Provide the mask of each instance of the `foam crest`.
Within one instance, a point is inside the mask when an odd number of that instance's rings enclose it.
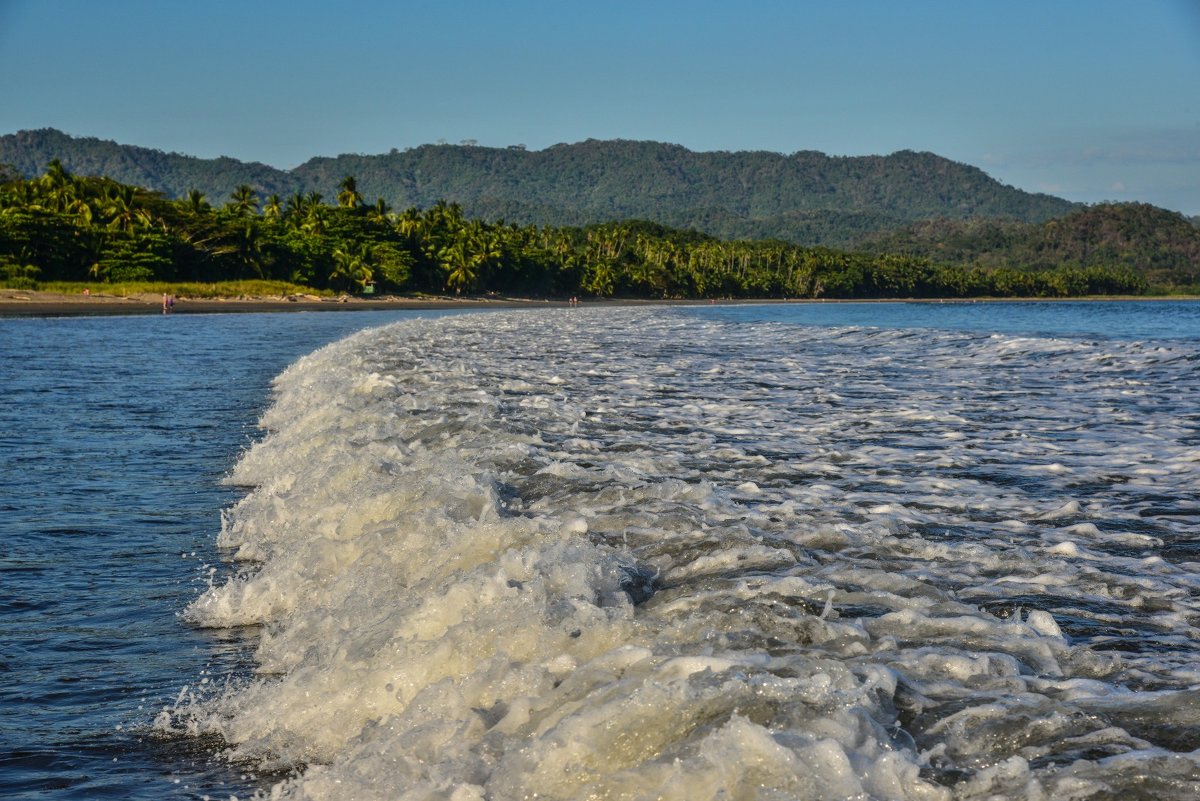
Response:
[[[1197,449],[1165,387],[1195,387],[1194,343],[1151,344],[724,322],[660,309],[466,315],[363,332],[305,357],[279,376],[263,439],[243,456],[228,480],[252,489],[226,513],[219,539],[244,570],[194,601],[187,614],[199,626],[261,625],[257,677],[218,694],[186,696],[159,721],[163,730],[218,733],[238,757],[305,769],[272,792],[286,798],[887,798],[1051,797],[1099,782],[1135,798],[1147,786],[1131,766],[1161,765],[1175,788],[1200,788],[1197,647]],[[1143,724],[1150,714],[1170,719],[1169,736]]]

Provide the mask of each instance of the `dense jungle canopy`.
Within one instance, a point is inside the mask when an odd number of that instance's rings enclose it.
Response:
[[[261,195],[245,183],[220,202],[195,189],[178,199],[106,178],[73,175],[54,160],[43,175],[27,180],[10,167],[0,178],[0,278],[10,286],[35,286],[42,281],[213,281],[252,278],[276,279],[333,290],[398,292],[666,298],[753,297],[761,298],[1044,297],[1144,293],[1151,287],[1140,271],[1100,250],[1101,260],[1062,263],[1041,269],[935,258],[937,254],[906,252],[881,246],[869,253],[801,246],[777,240],[723,240],[692,230],[671,229],[654,222],[631,220],[581,226],[522,225],[469,218],[458,204],[443,202],[395,211],[382,199],[366,203],[355,178],[344,175],[330,203],[319,192]]]

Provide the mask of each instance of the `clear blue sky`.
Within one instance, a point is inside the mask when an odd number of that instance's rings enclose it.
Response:
[[[587,0],[335,2],[228,0],[0,0],[0,134],[41,127],[205,157],[224,155],[290,168],[317,154],[379,153],[441,140],[499,146],[521,143],[533,149],[591,138],[646,139],[678,143],[695,150],[818,150],[842,156],[925,150],[980,167],[1005,183],[1083,201],[1138,200],[1200,215],[1200,0],[845,0],[740,0],[736,2]]]

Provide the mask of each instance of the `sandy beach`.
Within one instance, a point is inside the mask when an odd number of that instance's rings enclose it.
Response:
[[[290,312],[309,311],[357,311],[411,309],[495,308],[547,307],[567,305],[565,301],[498,298],[407,297],[389,296],[370,298],[343,296],[322,298],[314,295],[293,295],[283,297],[277,296],[197,299],[177,298],[171,314]],[[162,300],[160,295],[119,296],[96,293],[89,295],[0,289],[0,317],[43,317],[154,314],[162,314]]]
[[[219,298],[177,298],[172,314],[251,313],[316,311],[356,311],[420,309],[501,308],[548,308],[569,306],[565,299],[535,299],[500,297],[431,297],[385,296],[370,298],[355,296],[320,297],[315,295],[292,295]],[[162,314],[162,295],[148,294],[122,296],[94,293],[90,295],[21,290],[0,289],[0,317],[53,317],[152,314]],[[721,299],[719,304],[917,302],[921,303],[1044,302],[1147,301],[1195,301],[1197,296],[1108,296],[1079,298],[873,299]],[[579,303],[589,305],[640,305],[647,304],[704,305],[712,301],[689,299],[681,300],[591,299]]]

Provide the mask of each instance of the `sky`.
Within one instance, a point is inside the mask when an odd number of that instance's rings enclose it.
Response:
[[[909,148],[977,166],[1006,184],[1084,202],[1139,201],[1200,215],[1200,0],[731,0],[727,1],[512,0],[508,2],[268,0],[0,0],[0,135],[38,127],[202,157],[230,156],[289,169],[314,156],[383,152],[443,141],[535,148],[590,139],[662,140],[697,150],[821,151],[833,155],[885,154]]]

